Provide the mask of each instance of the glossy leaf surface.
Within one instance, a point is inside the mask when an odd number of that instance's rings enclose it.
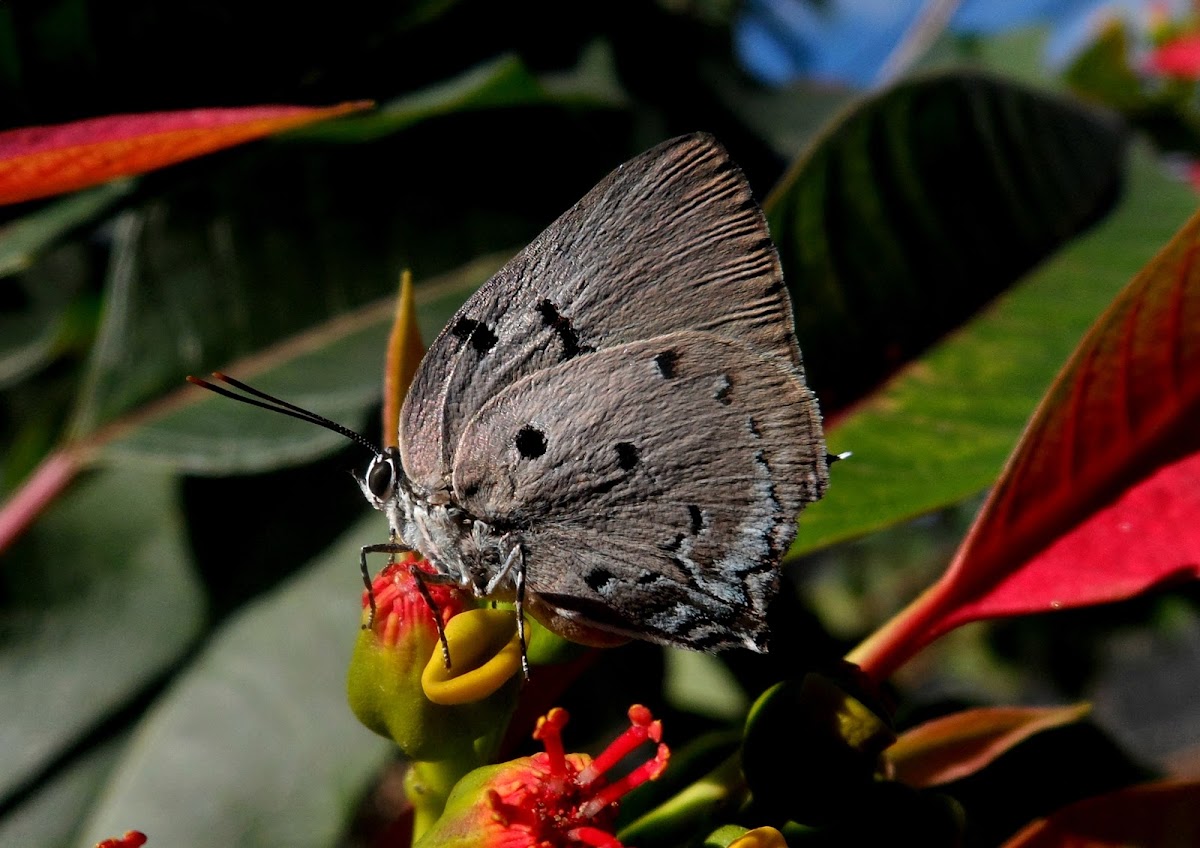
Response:
[[[359,582],[354,565],[360,544],[377,540],[378,516],[372,515],[303,572],[226,623],[187,672],[178,679],[139,724],[84,830],[90,842],[128,829],[130,821],[165,845],[245,845],[245,834],[254,833],[257,845],[329,846],[348,823],[352,805],[370,775],[382,765],[390,746],[357,724],[346,705],[344,687],[346,663],[359,629]]]
[[[180,657],[200,632],[204,600],[192,571],[171,476],[160,472],[126,468],[93,476],[61,499],[28,536],[4,556],[4,605],[0,609],[0,627],[5,634],[0,650],[0,797],[17,787],[29,774],[66,750],[113,711],[128,702]]]
[[[1169,179],[1144,151],[1135,151],[1123,200],[1106,220],[1051,258],[969,323],[891,379],[884,387],[832,425],[829,435],[830,451],[853,451],[854,457],[831,470],[831,486],[823,500],[804,510],[793,555],[890,525],[968,498],[994,483],[1039,400],[1087,330],[1127,282],[1155,255],[1195,210],[1195,195]]]
[[[856,653],[872,673],[881,675],[932,638],[967,621],[1096,604],[1130,597],[1159,584],[1196,576],[1200,555],[1200,452],[1200,219],[1198,215],[1132,280],[1090,330],[1043,400],[945,577],[886,632],[872,637],[872,645]]]

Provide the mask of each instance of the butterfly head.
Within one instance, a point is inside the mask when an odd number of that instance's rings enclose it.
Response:
[[[404,504],[409,501],[409,492],[402,468],[399,450],[393,445],[375,453],[361,477],[355,477],[365,498],[373,507],[387,515],[394,536],[400,535],[405,511]]]

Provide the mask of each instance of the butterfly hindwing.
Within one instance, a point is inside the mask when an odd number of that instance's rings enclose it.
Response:
[[[710,650],[731,645],[762,646],[765,606],[777,587],[777,564],[795,535],[795,517],[805,504],[821,496],[827,481],[826,455],[815,401],[793,365],[712,333],[681,331],[618,346],[543,369],[511,385],[484,405],[465,426],[454,457],[453,497],[468,513],[513,536],[525,554],[526,588],[533,601],[591,626],[683,646]]]
[[[668,141],[619,167],[508,263],[461,308],[431,346],[416,375],[402,411],[400,441],[404,469],[418,492],[444,487],[454,461],[453,452],[466,423],[494,396],[529,374],[629,342],[679,330],[699,330],[730,338],[799,367],[790,303],[764,219],[741,172],[714,138],[700,133]]]

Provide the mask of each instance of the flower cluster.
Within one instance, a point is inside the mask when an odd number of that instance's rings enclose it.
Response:
[[[619,800],[636,786],[659,777],[667,765],[670,749],[661,742],[662,728],[647,708],[636,704],[628,712],[630,727],[594,759],[585,754],[566,754],[560,735],[569,718],[564,710],[555,708],[538,721],[534,736],[546,748],[542,753],[474,771],[462,779],[451,794],[443,817],[416,843],[423,848],[464,841],[493,848],[555,848],[559,846],[593,846],[597,848],[621,848],[613,830]],[[615,765],[648,740],[656,745],[654,753],[622,777],[609,783],[606,777]]]
[[[371,618],[367,593],[363,597],[363,624],[349,670],[347,684],[349,704],[360,721],[375,732],[394,740],[411,759],[440,761],[470,755],[476,739],[504,724],[513,701],[514,676],[520,665],[519,645],[510,645],[516,634],[512,612],[476,608],[474,599],[454,586],[424,581],[417,575],[432,568],[414,554],[406,554],[382,570],[372,583],[376,614]],[[452,663],[448,669],[434,611],[443,622]]]

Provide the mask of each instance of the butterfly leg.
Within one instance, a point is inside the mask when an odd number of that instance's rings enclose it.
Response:
[[[372,545],[362,546],[360,554],[360,566],[364,584],[367,590],[370,609],[368,621],[363,625],[363,629],[370,629],[374,624],[377,611],[376,602],[373,591],[371,577],[367,562],[367,554],[372,553],[388,553],[393,554],[406,552],[412,549],[395,542],[390,542]]]
[[[522,546],[518,544],[508,555],[499,574],[505,574],[514,569],[515,601],[515,610],[517,618],[517,631],[521,649],[521,662],[524,681],[530,680],[530,668],[527,655],[527,640],[524,611],[525,583],[525,564]],[[499,582],[495,578],[492,583]]]
[[[433,615],[435,625],[441,646],[445,668],[449,670],[452,666],[448,642],[445,632],[442,612],[428,588],[427,582],[440,583],[455,583],[453,579],[441,574],[431,574],[412,563],[410,570],[418,589]]]

